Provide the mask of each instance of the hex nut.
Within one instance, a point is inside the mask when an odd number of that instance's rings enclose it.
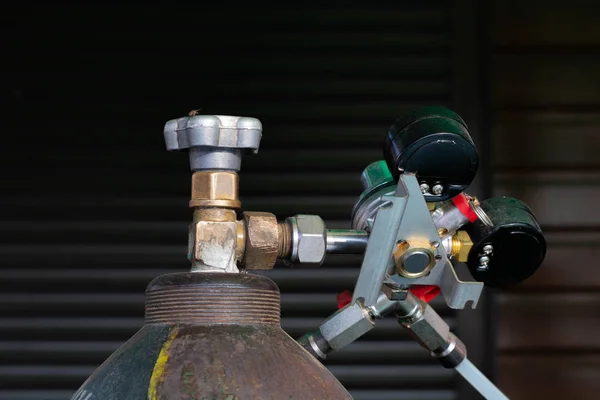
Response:
[[[429,305],[425,305],[421,313],[419,313],[415,319],[402,320],[402,325],[406,327],[423,347],[433,352],[439,352],[444,350],[448,347],[450,338],[450,329],[448,325]]]
[[[452,257],[456,260],[460,262],[467,262],[470,252],[473,247],[473,243],[470,238],[469,234],[465,231],[456,231],[450,238],[450,242],[445,246],[450,246],[450,252]]]
[[[393,256],[396,268],[396,272],[403,277],[414,279],[427,275],[435,265],[435,260],[434,249],[429,242],[414,241],[402,241],[397,244],[393,253]]]
[[[336,312],[320,325],[320,331],[323,337],[333,350],[338,350],[350,344],[362,336],[374,327],[374,323],[367,310],[365,310],[359,302],[355,302]]]
[[[276,262],[278,254],[279,232],[277,219],[274,214],[263,212],[244,212],[244,219],[246,227],[246,236],[245,253],[242,265],[245,269],[260,270],[272,269]]]
[[[293,237],[294,244],[297,250],[292,253],[292,263],[299,263],[305,265],[311,265],[318,266],[322,265],[326,255],[327,240],[326,227],[324,221],[319,216],[313,215],[299,215],[292,217]]]
[[[218,207],[239,208],[241,204],[238,197],[239,176],[234,171],[201,171],[193,173],[192,178],[190,207]]]
[[[455,256],[458,262],[467,262],[470,252],[473,247],[473,243],[469,235],[466,231],[457,231],[454,236],[456,241],[457,240],[459,244],[457,253]]]

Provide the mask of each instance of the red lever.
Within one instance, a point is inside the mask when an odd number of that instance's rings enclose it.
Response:
[[[472,198],[464,193],[461,193],[453,198],[452,197],[452,202],[465,217],[471,223],[475,222],[478,218],[477,214],[474,211],[469,203]]]
[[[418,298],[423,301],[428,303],[441,293],[440,287],[432,285],[415,285],[411,287],[410,292]]]
[[[341,309],[351,302],[352,298],[352,292],[348,290],[346,290],[337,295],[336,299],[337,301],[338,309]]]
[[[440,294],[442,292],[438,286],[430,285],[416,285],[411,287],[410,292],[418,298],[423,301],[428,303]],[[336,299],[337,301],[338,309],[342,309],[351,302],[352,298],[352,291],[346,290],[337,295]]]

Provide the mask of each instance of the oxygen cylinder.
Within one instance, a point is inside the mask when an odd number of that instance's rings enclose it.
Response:
[[[277,284],[265,277],[251,274],[209,273],[177,273],[160,276],[150,283],[146,291],[145,324],[135,335],[113,354],[87,379],[71,400],[161,400],[184,399],[190,400],[325,399],[340,400],[352,398],[331,373],[315,358],[283,331],[280,325],[280,296]]]

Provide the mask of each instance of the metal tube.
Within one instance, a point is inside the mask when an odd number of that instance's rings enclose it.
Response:
[[[363,254],[366,250],[368,239],[368,234],[366,231],[352,230],[327,230],[327,254]],[[448,256],[452,255],[452,236],[445,236],[442,242]]]
[[[350,230],[337,230],[331,229],[327,231],[327,245],[326,250],[328,254],[363,254],[366,250],[368,238],[368,234],[366,231]]]
[[[446,237],[450,236],[463,226],[469,223],[469,221],[465,216],[453,203],[449,201],[431,213],[435,227],[437,228],[441,238],[443,239]]]
[[[467,359],[465,358],[462,362],[455,367],[455,370],[461,374],[486,400],[508,400],[508,397],[501,392],[478,368]]]

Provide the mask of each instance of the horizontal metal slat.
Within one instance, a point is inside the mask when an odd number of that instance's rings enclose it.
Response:
[[[3,269],[0,284],[0,292],[11,293],[15,291],[45,293],[72,287],[75,292],[88,293],[110,290],[114,293],[143,293],[146,287],[155,277],[167,273],[184,272],[189,271],[189,262],[181,261],[182,270],[168,269],[168,264],[160,268],[153,268],[153,265],[142,260],[142,264],[137,270],[119,263],[120,268],[105,268],[103,262],[99,264],[86,263],[82,260],[74,262],[73,269],[64,269],[68,266],[60,262],[56,262],[56,269],[47,259],[44,264],[49,269],[16,268],[22,266],[8,263],[12,269]],[[359,268],[332,268],[324,267],[316,269],[308,269],[283,267],[260,273],[274,280],[278,285],[282,293],[287,293],[296,291],[311,292],[352,289],[358,276]],[[24,266],[31,265],[32,259],[25,260]],[[96,257],[92,254],[91,259]]]
[[[376,99],[372,101],[365,98],[322,102],[302,101],[295,101],[290,97],[285,102],[281,99],[256,102],[256,95],[241,96],[231,99],[231,94],[220,93],[222,97],[216,97],[213,104],[226,101],[228,96],[227,107],[227,114],[242,115],[249,115],[265,121],[269,119],[293,120],[300,114],[308,114],[311,119],[329,121],[343,119],[347,122],[391,121],[399,115],[420,107],[443,104],[450,102],[450,95],[441,93],[427,98],[409,99]],[[104,112],[114,115],[122,114],[133,115],[140,113],[156,115],[164,115],[164,105],[159,103],[145,104],[106,103],[99,98],[97,102],[73,104],[71,112],[82,113],[91,107],[102,108]],[[217,96],[216,92],[213,96]]]
[[[16,148],[3,156],[3,160],[18,162],[34,152],[41,163],[52,163],[53,167],[62,168],[84,165],[86,170],[100,170],[104,168],[122,168],[122,173],[128,173],[129,168],[152,175],[168,175],[176,182],[180,179],[189,184],[189,168],[188,159],[185,154],[170,153],[166,151],[162,131],[164,124],[168,119],[182,116],[187,111],[181,110],[177,115],[166,115],[157,120],[151,134],[145,132],[147,144],[143,147],[138,146],[142,129],[134,123],[127,124],[107,118],[96,125],[88,128],[88,134],[97,137],[95,144],[101,148],[110,148],[111,162],[108,166],[106,162],[107,152],[89,152],[88,144],[84,142],[72,142],[69,146],[69,152],[64,152],[58,160],[49,149],[61,149],[60,143],[47,138],[39,138],[46,146],[42,148],[31,148],[27,151]],[[279,121],[270,119],[263,121],[263,134],[258,155],[244,156],[241,174],[241,182],[249,171],[266,173],[254,167],[254,162],[263,157],[279,159],[283,153],[287,157],[293,151],[299,154],[311,150],[333,149],[337,152],[328,154],[334,157],[344,156],[347,149],[353,154],[357,154],[357,150],[370,151],[378,151],[378,158],[384,155],[381,150],[386,133],[396,118],[402,116],[399,111],[392,119],[351,123],[344,119],[323,121],[302,120],[307,115],[299,115],[291,121]],[[65,127],[61,132],[55,132],[58,137],[69,136],[78,128]],[[282,172],[270,167],[269,172],[277,174]],[[114,142],[117,138],[122,146],[115,147]],[[38,168],[31,173],[42,173]],[[328,168],[335,167],[333,162]],[[24,169],[28,165],[19,165]]]
[[[536,0],[525,2],[492,1],[492,33],[494,42],[499,45],[515,47],[537,45],[553,46],[560,45],[569,46],[586,44],[591,45],[600,45],[600,29],[597,22],[599,16],[596,8],[591,7],[589,1],[543,1]],[[515,12],[517,3],[519,7],[519,12]]]
[[[497,107],[534,106],[550,106],[573,105],[578,107],[584,105],[600,106],[600,84],[596,72],[600,67],[600,56],[596,54],[574,55],[556,55],[520,54],[518,55],[495,55],[493,63],[495,69],[494,78],[493,102]]]
[[[265,121],[272,118],[278,118],[292,120],[299,114],[307,114],[316,119],[331,120],[344,118],[355,121],[367,120],[389,120],[395,118],[398,112],[404,113],[421,106],[445,104],[451,101],[451,94],[445,92],[425,93],[418,95],[410,95],[400,96],[392,94],[372,96],[349,96],[342,94],[323,95],[319,101],[315,101],[315,94],[296,94],[292,90],[280,92],[274,95],[267,93],[263,101],[258,101],[256,96],[261,94],[240,91],[230,92],[223,92],[214,88],[211,95],[215,109],[217,104],[228,104],[218,106],[220,113],[236,115],[250,115]],[[87,103],[74,104],[71,111],[77,113],[83,113],[88,108],[98,108],[110,114],[129,114],[148,113],[156,116],[165,114],[164,105],[157,102],[149,104],[130,104],[124,99],[107,103],[104,96]],[[189,104],[186,109],[180,110],[179,114],[188,112]],[[137,86],[131,85],[128,89],[133,90]],[[64,103],[71,104],[71,100]],[[350,81],[355,77],[349,77]],[[197,100],[192,106],[196,106]]]
[[[244,174],[239,185],[241,202],[256,196],[264,197],[267,193],[279,196],[327,196],[333,193],[340,195],[354,195],[357,199],[361,192],[360,174],[368,165],[382,158],[379,151],[366,151],[357,154],[347,153],[342,157],[331,157],[336,166],[330,169],[321,157],[326,157],[326,151],[308,151],[302,155],[292,152],[284,152],[276,158],[263,157],[260,162],[253,163],[252,170]],[[68,187],[86,180],[93,180],[95,188],[103,192],[109,191],[116,196],[122,196],[133,193],[138,197],[149,195],[187,194],[190,186],[190,178],[188,174],[181,174],[176,180],[171,174],[162,174],[144,173],[142,166],[123,173],[123,180],[115,182],[114,175],[119,173],[124,167],[115,168],[91,169],[85,174],[65,168],[58,168],[51,172],[36,174],[36,179],[41,180],[39,184],[33,185],[29,182],[11,184],[11,190],[17,190],[22,196],[26,193],[34,195],[36,191],[43,191],[60,188],[62,196],[80,195],[82,190]],[[267,167],[287,171],[287,173],[263,173]],[[63,179],[62,183],[52,182],[53,173],[59,173]],[[287,160],[278,158],[289,156]]]
[[[600,168],[600,161],[597,156],[600,152],[600,143],[597,139],[597,134],[600,129],[600,109],[598,113],[562,113],[498,112],[494,117],[492,134],[495,169],[506,168],[545,168],[552,169],[583,168]]]
[[[406,365],[384,366],[370,365],[365,368],[355,366],[337,365],[328,368],[348,390],[369,387],[377,387],[380,389],[391,389],[395,388],[412,389],[420,388],[435,389],[441,389],[453,386],[454,382],[454,370],[446,369],[438,365],[424,366]]]
[[[215,35],[215,40],[203,42],[203,49],[208,52],[212,47],[222,51],[221,46],[232,45],[236,48],[247,49],[259,42],[261,46],[273,49],[301,49],[306,51],[306,47],[310,47],[309,53],[320,50],[328,50],[351,49],[355,52],[360,51],[372,51],[376,49],[392,49],[402,46],[418,48],[421,46],[447,49],[449,41],[448,37],[442,32],[435,32],[436,29],[419,31],[415,29],[409,31],[363,32],[359,33],[334,31],[328,30],[319,32],[318,26],[308,22],[301,27],[310,27],[314,29],[314,37],[319,40],[310,40],[311,35],[298,29],[293,31],[275,30],[276,34],[272,31],[266,32],[260,32],[248,30],[246,35],[229,35],[225,36]],[[441,24],[437,29],[444,28]]]
[[[189,271],[190,266],[186,256],[188,248],[184,246],[120,245],[93,245],[49,246],[37,245],[37,250],[28,254],[25,245],[14,245],[10,246],[0,246],[0,251],[4,263],[12,268],[19,268],[34,265],[42,259],[47,268],[75,269],[86,268],[98,268],[104,270],[126,268],[130,269],[137,268],[143,269],[150,268],[170,270],[170,272],[182,272]],[[325,259],[324,268],[352,268],[360,265],[361,255],[333,255]],[[276,266],[288,270],[281,262]],[[48,255],[42,252],[47,249]],[[299,270],[307,271],[306,267]]]
[[[110,197],[93,199],[77,197],[59,198],[51,198],[45,199],[43,204],[29,197],[0,198],[0,207],[10,208],[12,212],[3,216],[5,221],[11,221],[27,219],[45,221],[75,221],[88,220],[92,214],[98,220],[112,220],[126,216],[129,221],[144,221],[150,218],[157,221],[190,220],[190,212],[188,208],[189,197],[173,198],[120,198]],[[317,214],[326,220],[348,220],[357,197],[353,196],[342,196],[328,195],[315,197],[303,196],[291,197],[252,197],[244,199],[244,208],[248,210],[266,210],[282,217],[300,214]]]
[[[546,172],[531,172],[523,171],[499,174],[494,175],[494,195],[499,196],[512,196],[520,199],[529,205],[542,226],[567,229],[568,228],[596,227],[600,226],[600,210],[597,206],[597,200],[600,196],[600,171],[591,171],[569,172],[554,171]]]
[[[318,54],[318,61],[316,55],[290,50],[283,50],[286,56],[272,59],[267,64],[260,56],[244,60],[244,68],[242,72],[233,65],[223,64],[224,71],[234,71],[244,74],[257,74],[262,77],[271,74],[280,75],[301,74],[305,76],[313,76],[317,74],[329,74],[339,76],[355,76],[387,78],[406,79],[413,77],[431,78],[440,83],[444,81],[442,78],[450,75],[448,57],[437,52],[424,53],[422,47],[419,51],[413,46],[408,45],[403,47],[406,52],[389,54],[379,51],[373,53],[371,57],[357,58],[354,53]],[[262,50],[267,53],[268,49]],[[276,53],[281,56],[280,52]]]
[[[581,400],[596,400],[600,391],[600,354],[556,354],[551,351],[542,355],[534,356],[530,354],[518,355],[501,355],[498,359],[498,385],[510,399],[518,400],[535,399],[550,399],[571,398]]]
[[[359,26],[369,26],[375,30],[408,29],[418,30],[419,26],[430,32],[433,28],[448,24],[448,15],[438,0],[426,3],[403,3],[391,7],[371,5],[367,7],[349,7],[343,9],[322,4],[308,9],[304,7],[296,7],[290,3],[279,9],[270,7],[265,11],[263,7],[238,8],[239,12],[234,12],[226,6],[220,9],[229,11],[228,20],[231,24],[248,29],[263,29],[268,31],[278,26],[282,28],[300,26],[305,26],[307,22],[320,23],[323,29],[352,28]],[[133,44],[145,38],[139,31],[132,30],[131,34],[122,40],[130,40]],[[111,39],[116,41],[120,39],[113,31],[103,31],[99,37]],[[222,26],[222,22],[218,19],[207,19],[203,25],[209,27]],[[172,11],[183,13],[187,17],[193,8],[182,10],[176,9]],[[247,26],[249,15],[253,16],[253,21],[262,22]],[[188,32],[187,27],[174,24],[173,28],[179,28],[184,32]],[[151,15],[163,17],[162,8]],[[219,11],[219,5],[215,4],[215,9]],[[157,25],[156,29],[163,28]]]
[[[600,229],[589,232],[568,230],[561,232],[546,232],[545,236],[549,244],[546,257],[541,267],[531,278],[524,282],[522,286],[523,290],[545,291],[554,293],[583,291],[588,292],[593,292],[600,289],[600,274],[598,274],[598,260],[600,260]]]
[[[115,220],[111,221],[90,219],[75,222],[71,221],[32,221],[28,220],[20,221],[0,221],[0,241],[5,243],[11,240],[10,235],[16,236],[18,241],[33,243],[39,240],[45,242],[51,239],[50,234],[62,236],[66,243],[70,243],[80,235],[94,239],[95,235],[116,234],[121,238],[128,239],[131,234],[132,242],[145,243],[148,237],[160,236],[162,244],[169,244],[170,237],[187,231],[191,218],[190,211],[190,221],[154,221],[150,220],[140,221]],[[346,220],[325,220],[327,229],[349,229],[351,223]],[[180,242],[180,238],[176,237],[173,242]],[[95,240],[89,240],[90,243],[99,243]],[[101,243],[110,244],[110,239]],[[129,241],[120,239],[121,244]]]
[[[145,296],[144,292],[136,293],[42,293],[30,292],[28,293],[0,293],[0,314],[7,317],[40,316],[83,316],[87,317],[98,316],[130,316],[134,317],[143,315]],[[281,293],[281,311],[284,318],[300,316],[325,317],[337,310],[336,293],[332,293]],[[22,289],[27,290],[26,285]]]
[[[52,364],[63,365],[86,364],[94,363],[99,365],[124,343],[120,341],[99,341],[95,342],[85,341],[78,342],[70,341],[0,341],[0,365],[36,365]],[[417,364],[438,364],[427,351],[414,341],[401,339],[393,341],[367,341],[362,339],[339,351],[328,355],[326,365],[345,364],[366,365],[373,364],[390,365],[397,364],[399,359],[404,364],[412,363]]]
[[[130,316],[135,317],[143,315],[145,300],[145,293],[112,293],[108,292],[100,293],[42,293],[30,292],[28,293],[0,293],[0,315],[8,317],[42,316],[46,317],[61,316],[80,316],[84,317],[101,316]],[[337,310],[336,293],[316,293],[281,293],[281,311],[284,318],[301,316],[320,317],[326,317]],[[22,288],[27,290],[26,285]]]
[[[21,221],[0,223],[0,242],[6,245],[14,244],[18,245],[23,243],[58,246],[64,246],[95,245],[101,243],[108,246],[122,246],[126,245],[141,246],[155,245],[162,246],[176,246],[179,250],[187,239],[189,222],[184,220],[175,222],[163,221],[150,222],[138,221],[116,221],[110,222],[106,221],[56,222],[39,222]],[[350,229],[351,225],[348,221],[342,223],[332,224],[326,220],[327,229]],[[340,256],[338,255],[330,255],[327,258]]]
[[[452,370],[446,369],[438,365],[424,366],[410,366],[372,365],[367,368],[360,366],[330,366],[330,370],[344,386],[350,389],[363,387],[372,385],[382,389],[396,388],[415,389],[421,388],[434,389],[444,389],[450,387],[453,383],[454,374]],[[29,366],[0,366],[0,380],[4,382],[3,387],[8,390],[23,387],[30,389],[46,388],[44,387],[59,389],[78,386],[95,370],[95,366],[75,366],[31,365]]]
[[[58,317],[52,318],[42,317],[34,318],[0,318],[0,340],[62,340],[67,334],[73,341],[88,340],[128,340],[143,324],[143,318],[88,318],[82,317],[72,318]],[[404,340],[408,338],[406,331],[400,327],[394,319],[385,318],[377,322],[376,328],[372,330],[364,336],[364,340]],[[298,337],[317,328],[324,318],[288,318],[281,321],[282,328],[292,337]],[[457,325],[453,318],[447,318],[447,323],[453,328]]]
[[[528,352],[546,353],[551,354],[555,351],[600,351],[600,338],[597,334],[600,330],[600,295],[595,293],[556,293],[551,291],[545,294],[505,293],[499,295],[497,301],[498,305],[499,319],[497,338],[500,350],[524,354]]]
[[[285,75],[280,76],[269,74],[265,71],[259,76],[253,73],[251,78],[242,74],[230,78],[220,86],[221,91],[243,97],[250,96],[260,96],[264,98],[275,96],[281,99],[290,96],[297,100],[307,96],[314,102],[323,104],[333,97],[342,97],[348,100],[353,97],[357,99],[368,97],[373,100],[388,98],[393,99],[417,99],[450,93],[450,80],[440,76],[418,78],[417,71],[413,77],[405,77],[393,79],[387,79],[374,73],[372,77],[366,75],[372,72],[358,70],[352,71],[346,69],[346,75],[356,75],[345,77],[332,77],[330,73],[326,73],[319,75],[310,74],[305,71],[300,71],[297,79],[291,80],[287,71]],[[319,97],[314,98],[317,92]]]
[[[308,48],[300,52],[298,48],[277,48],[261,47],[258,42],[251,49],[243,48],[234,49],[238,57],[244,58],[244,68],[240,69],[238,65],[228,63],[203,66],[198,72],[202,74],[219,75],[227,74],[228,81],[218,88],[237,90],[236,84],[244,85],[253,78],[258,82],[287,77],[286,86],[293,84],[289,79],[291,75],[322,82],[326,87],[329,79],[373,79],[390,82],[414,80],[416,84],[420,82],[436,82],[444,86],[443,93],[448,93],[450,89],[445,83],[451,80],[451,69],[445,49],[439,46],[428,46],[400,45],[392,47],[388,50],[379,48],[362,49],[363,60],[354,57],[356,48],[338,48],[333,51],[326,48]],[[155,77],[150,70],[146,71],[139,69],[156,58],[158,54],[163,54],[155,47],[147,49],[136,47],[129,50],[116,51],[112,48],[103,50],[91,50],[86,54],[87,62],[101,64],[105,73],[113,72],[124,78],[133,78],[124,84],[126,88],[136,87],[146,92],[149,88],[142,83]],[[65,79],[67,73],[72,73],[74,81],[103,93],[109,88],[100,86],[100,82],[85,80],[86,75],[67,69],[53,72],[51,77],[60,81]],[[155,84],[164,87],[181,81],[181,76],[168,75]],[[116,57],[126,63],[122,68],[117,68],[114,63],[108,64],[106,60],[109,56]],[[215,59],[221,55],[218,48],[213,48]],[[417,97],[421,97],[419,92],[408,91]],[[73,90],[60,94],[70,96]],[[273,62],[265,63],[264,59],[273,59]],[[261,89],[257,88],[257,95],[263,94]],[[375,91],[369,89],[369,93],[376,95]],[[216,90],[209,85],[207,89]],[[49,72],[39,71],[43,74]]]

